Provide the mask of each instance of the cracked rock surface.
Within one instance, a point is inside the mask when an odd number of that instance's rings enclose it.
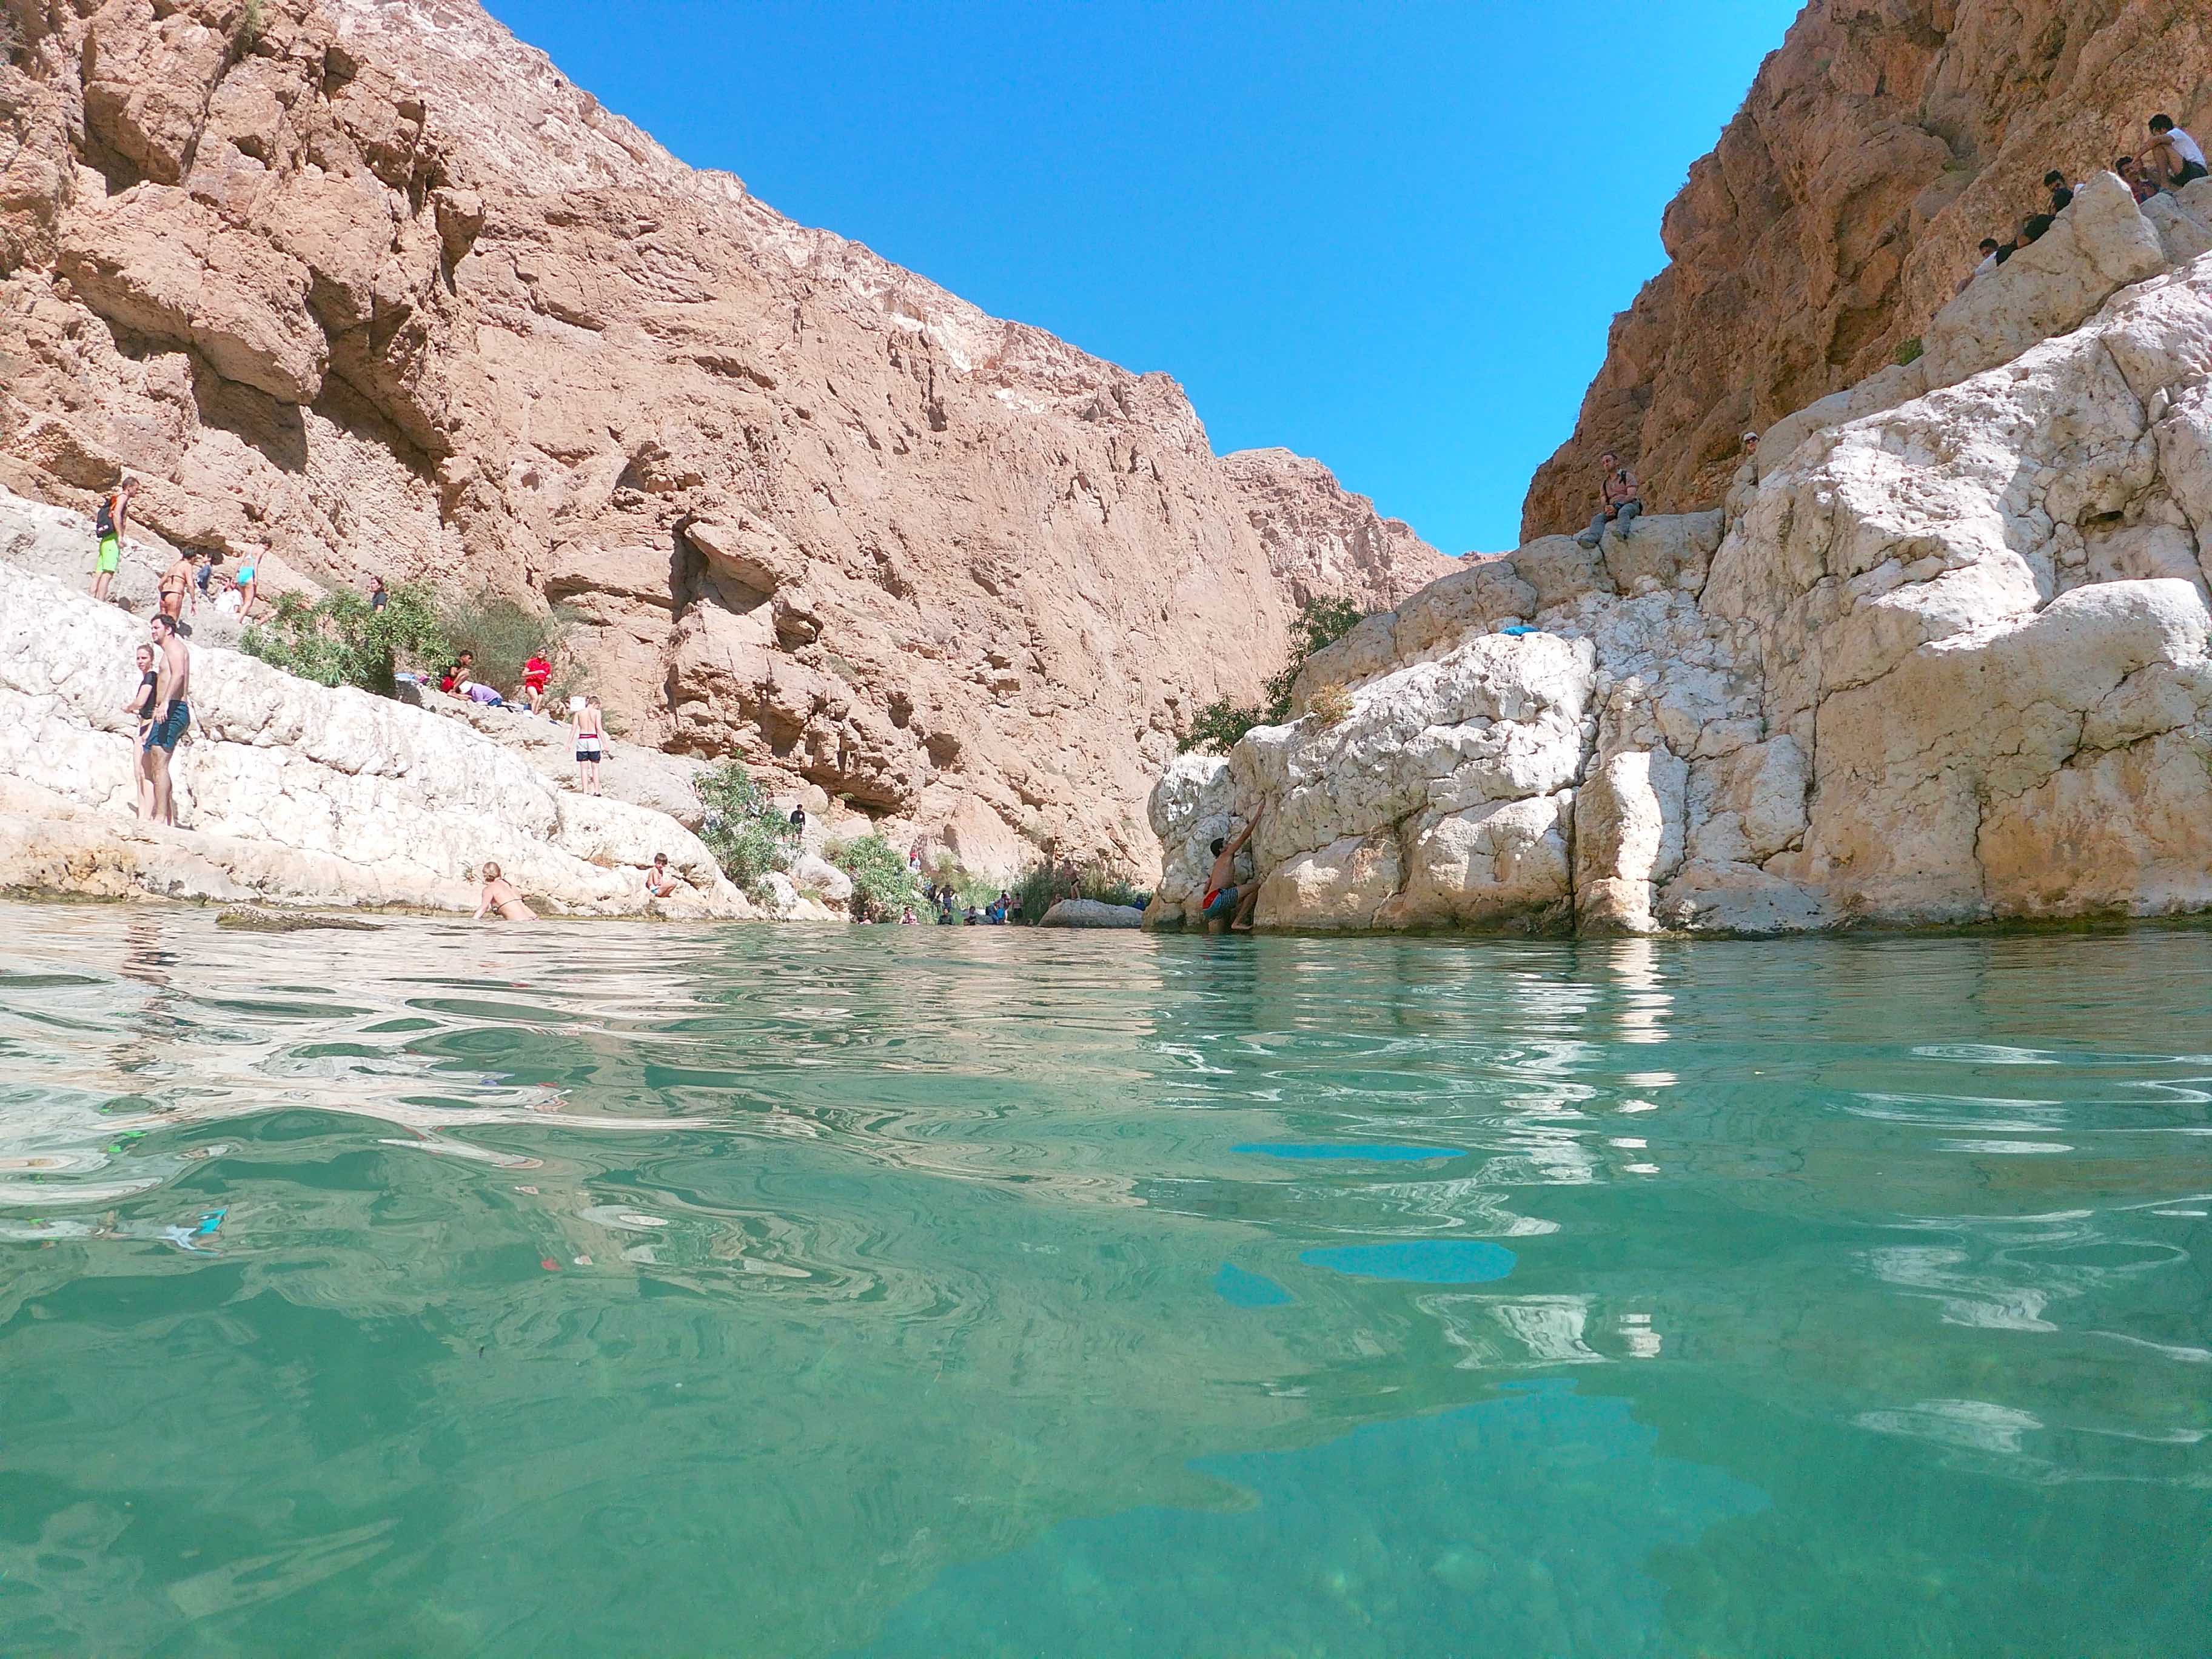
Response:
[[[1722,513],[1644,518],[1593,551],[1557,537],[1449,574],[1306,663],[1296,705],[1340,708],[1252,732],[1225,757],[1181,757],[1153,792],[1152,823],[1167,850],[1152,921],[1194,920],[1210,840],[1266,806],[1253,847],[1261,927],[1772,932],[1840,926],[2185,913],[2212,906],[2212,253],[2168,267],[2155,228],[2110,174],[2087,184],[2054,234],[1954,301],[1936,320],[1927,367],[1885,373],[1806,413],[1736,479]],[[2203,185],[2167,201],[2165,217],[2212,211]]]

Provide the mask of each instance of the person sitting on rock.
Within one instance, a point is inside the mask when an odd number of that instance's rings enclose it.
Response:
[[[645,884],[649,896],[657,898],[665,898],[671,896],[680,884],[678,879],[669,868],[667,855],[663,852],[655,854],[652,867],[646,872]]]
[[[92,596],[96,601],[106,602],[115,574],[119,571],[122,541],[127,532],[128,513],[137,486],[137,479],[125,476],[116,491],[101,501],[95,514],[96,557]]]
[[[2137,155],[2138,164],[2160,189],[2176,191],[2195,180],[2209,176],[2205,154],[2194,137],[2164,112],[2151,117],[2148,125],[2153,136],[2151,143]]]
[[[496,908],[503,919],[514,921],[533,921],[538,919],[520,893],[504,877],[497,863],[487,861],[482,867],[482,887],[478,905],[472,920],[482,920],[489,909]]]
[[[2159,192],[2159,185],[2139,170],[2135,156],[2123,155],[2115,160],[2112,169],[2130,188],[2136,202],[2140,205]]]
[[[1608,450],[1600,457],[1606,471],[1601,488],[1601,508],[1587,530],[1576,538],[1584,549],[1596,549],[1608,524],[1613,525],[1619,534],[1626,537],[1634,519],[1643,512],[1639,483],[1632,471],[1620,464],[1618,453]]]
[[[1231,931],[1251,931],[1253,913],[1256,906],[1260,884],[1255,881],[1243,888],[1235,883],[1235,860],[1255,832],[1261,813],[1256,809],[1244,830],[1232,839],[1216,838],[1211,844],[1214,857],[1201,907],[1201,916],[1210,924],[1225,923]]]
[[[551,664],[541,653],[533,651],[525,665],[522,684],[525,702],[532,713],[537,713],[545,696],[551,672]]]
[[[2073,199],[2074,192],[2062,172],[2055,169],[2045,173],[2042,182],[2050,193],[2051,204],[2048,210],[2054,217],[2067,208]]]

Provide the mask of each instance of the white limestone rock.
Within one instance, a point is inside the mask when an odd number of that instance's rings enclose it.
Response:
[[[703,844],[673,818],[629,803],[562,792],[519,755],[459,721],[348,688],[325,689],[229,651],[192,647],[191,730],[172,764],[182,830],[143,827],[133,818],[135,732],[124,706],[138,678],[131,659],[146,624],[71,587],[14,568],[0,575],[0,784],[9,784],[0,882],[27,890],[474,908],[480,865],[494,860],[524,892],[555,914],[633,915],[648,910],[641,872],[661,852],[690,888],[697,914],[739,918],[758,913],[724,878]]]

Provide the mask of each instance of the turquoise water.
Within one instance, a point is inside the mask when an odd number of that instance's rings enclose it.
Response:
[[[0,923],[0,1652],[88,1654],[1331,1656],[2184,1655],[2212,1650],[2212,933],[1680,945],[1172,939],[991,930],[392,926],[376,934],[238,935],[192,911],[7,905]]]

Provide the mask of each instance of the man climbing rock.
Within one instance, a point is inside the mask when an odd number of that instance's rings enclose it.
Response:
[[[1622,535],[1626,535],[1634,519],[1641,514],[1640,485],[1634,474],[1622,465],[1617,453],[1609,450],[1600,458],[1606,471],[1601,487],[1601,508],[1586,531],[1577,537],[1578,544],[1587,549],[1596,549],[1609,522]]]
[[[1256,879],[1242,889],[1235,882],[1235,859],[1249,842],[1260,821],[1261,812],[1257,808],[1244,830],[1231,839],[1217,838],[1211,843],[1214,856],[1201,908],[1202,916],[1210,923],[1225,921],[1231,931],[1251,931],[1253,915],[1260,889]]]

